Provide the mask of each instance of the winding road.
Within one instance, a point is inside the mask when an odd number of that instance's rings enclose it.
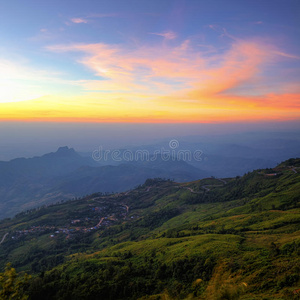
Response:
[[[127,214],[129,211],[129,206],[125,205],[127,204],[121,204],[125,207],[126,207]]]
[[[225,185],[226,184],[228,183],[226,181],[222,179],[216,178],[218,180],[222,182],[224,184],[220,185],[202,185],[201,188],[208,192],[210,191],[210,188],[208,187],[220,187]],[[202,194],[201,192],[197,192],[192,189],[193,188],[188,187],[184,187],[182,188],[188,189],[191,193],[196,194]]]
[[[102,217],[99,222],[96,226],[97,227],[99,227],[103,221],[104,219],[104,217]]]
[[[215,178],[225,184],[226,184],[228,183],[224,180],[220,178]]]
[[[0,245],[3,243],[6,237],[9,233],[6,233],[3,237],[1,241],[0,240]]]
[[[197,192],[193,190],[193,189],[189,187],[184,187],[187,189],[192,193],[195,194],[201,194],[201,192]],[[203,187],[205,186],[200,186]],[[205,189],[206,189],[206,188],[205,187]]]
[[[297,173],[296,169],[294,168],[296,167],[292,167],[291,170],[295,173]]]

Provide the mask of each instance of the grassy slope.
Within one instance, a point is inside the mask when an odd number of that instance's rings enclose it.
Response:
[[[203,299],[290,299],[293,290],[299,287],[300,255],[300,212],[299,208],[300,190],[300,174],[294,172],[290,165],[299,167],[299,161],[289,161],[274,170],[260,170],[235,179],[226,179],[226,184],[220,180],[211,178],[184,184],[148,181],[145,185],[129,193],[100,198],[115,203],[123,203],[130,207],[128,216],[116,222],[106,229],[81,235],[79,239],[66,240],[65,235],[50,240],[48,231],[26,237],[14,243],[7,241],[0,246],[0,258],[3,264],[8,259],[21,270],[35,271],[40,274],[31,284],[32,299],[38,299],[40,291],[49,295],[49,299],[57,298],[66,299],[90,299],[96,295],[107,295],[106,299],[137,299],[147,295],[157,295],[146,298],[161,299],[189,298]],[[62,226],[81,214],[87,214],[86,208],[90,205],[96,205],[92,197],[47,208],[0,223],[0,237],[9,232],[43,224]],[[58,265],[51,271],[43,271]],[[267,176],[276,173],[276,176]]]

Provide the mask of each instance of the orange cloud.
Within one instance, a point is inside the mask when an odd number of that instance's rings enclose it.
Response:
[[[92,122],[202,122],[294,120],[300,118],[299,93],[293,91],[287,92],[282,85],[280,90],[266,88],[264,94],[259,93],[259,87],[269,80],[268,76],[264,73],[266,67],[284,55],[276,54],[274,48],[261,42],[255,41],[244,41],[235,39],[229,49],[220,51],[207,51],[208,47],[195,46],[191,40],[187,40],[176,46],[165,44],[150,47],[146,46],[124,47],[119,45],[95,44],[82,44],[49,46],[48,50],[55,52],[79,52],[80,58],[76,60],[94,73],[95,79],[91,80],[84,79],[73,81],[73,85],[81,86],[83,91],[81,95],[67,98],[53,95],[30,101],[0,104],[0,120],[7,120],[11,119],[28,120],[75,121]],[[240,94],[239,89],[246,86],[248,93]],[[296,83],[289,83],[289,86],[296,86]]]
[[[90,69],[101,79],[98,83],[98,90],[107,90],[107,84],[113,87],[119,86],[118,90],[122,90],[122,87],[135,89],[146,90],[153,92],[153,87],[160,85],[169,86],[169,91],[181,89],[190,86],[190,83],[200,77],[202,72],[198,70],[204,67],[204,59],[200,57],[198,53],[192,53],[189,49],[187,40],[178,47],[170,48],[166,46],[156,47],[141,47],[137,49],[123,49],[117,46],[110,46],[103,44],[97,44],[62,46],[56,46],[48,47],[49,50],[60,52],[72,51],[83,52],[85,56],[78,61]],[[164,89],[161,93],[166,93]],[[87,81],[83,82],[86,86]],[[157,93],[161,92],[157,89]]]

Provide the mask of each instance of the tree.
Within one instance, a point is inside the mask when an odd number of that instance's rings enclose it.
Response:
[[[0,273],[0,299],[3,300],[25,300],[29,297],[25,295],[24,291],[24,287],[28,282],[30,278],[31,277],[26,274],[22,276],[16,272],[16,270],[8,263],[5,268],[5,269],[4,273]]]

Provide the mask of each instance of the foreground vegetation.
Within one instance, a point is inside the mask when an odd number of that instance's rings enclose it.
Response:
[[[286,299],[299,299],[300,275],[300,159],[291,159],[273,169],[253,171],[240,178],[228,179],[209,178],[189,183],[179,184],[167,180],[149,179],[144,184],[129,192],[112,195],[95,194],[85,198],[25,212],[12,219],[0,221],[0,263],[3,269],[9,261],[18,271],[30,273],[32,277],[21,289],[31,299]]]

